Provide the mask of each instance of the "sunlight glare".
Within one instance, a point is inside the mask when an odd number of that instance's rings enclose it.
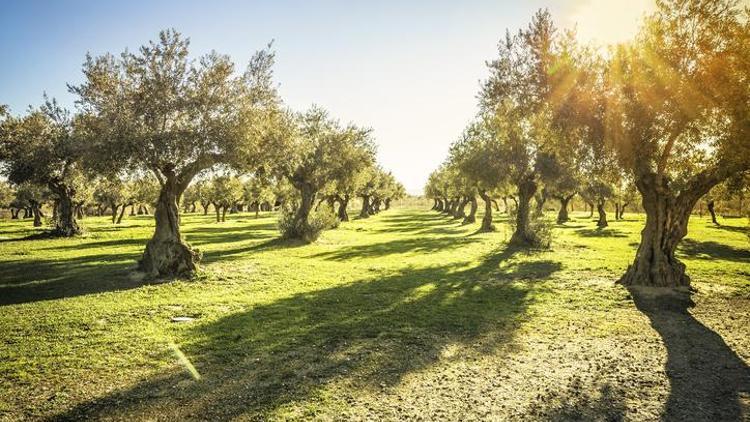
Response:
[[[655,8],[654,0],[581,0],[573,7],[567,18],[571,25],[576,25],[579,40],[603,46],[625,42],[633,38],[637,32],[640,23],[645,14],[652,12]]]

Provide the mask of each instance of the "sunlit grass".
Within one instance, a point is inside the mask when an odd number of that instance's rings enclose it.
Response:
[[[569,224],[557,228],[552,250],[525,252],[507,248],[504,216],[497,216],[498,233],[476,234],[478,225],[460,226],[460,222],[427,210],[395,209],[369,219],[345,223],[310,246],[278,240],[274,215],[231,214],[226,223],[215,223],[212,216],[190,215],[183,217],[184,237],[205,254],[200,274],[193,280],[146,284],[131,270],[153,228],[150,217],[127,218],[119,227],[102,218],[85,218],[87,234],[80,239],[14,240],[36,233],[27,221],[0,224],[0,386],[0,415],[8,418],[49,416],[75,409],[64,416],[117,414],[122,417],[179,419],[201,414],[210,419],[230,417],[367,417],[370,407],[394,418],[416,416],[404,403],[451,408],[450,399],[428,405],[418,399],[429,392],[432,381],[465,365],[501,371],[510,355],[544,360],[558,338],[585,345],[617,354],[607,343],[654,336],[646,318],[636,310],[628,292],[613,283],[632,260],[643,218],[635,213],[603,230],[596,230],[594,222],[579,212]],[[750,254],[744,220],[724,220],[721,227],[713,227],[705,218],[694,217],[680,252],[697,289],[698,314],[729,297],[749,303]],[[739,338],[747,336],[731,321],[715,327],[747,357],[750,351]],[[533,396],[528,379],[516,379],[519,397]],[[449,378],[444,384],[466,389],[476,381]],[[190,317],[192,321],[174,323],[173,317]],[[402,403],[397,400],[403,393],[412,397]]]

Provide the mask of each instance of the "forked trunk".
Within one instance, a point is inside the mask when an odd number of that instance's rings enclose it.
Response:
[[[62,183],[56,183],[50,184],[50,188],[58,197],[56,210],[55,227],[53,230],[54,235],[62,237],[71,237],[80,234],[81,230],[76,220],[75,209],[73,202],[73,197],[76,190]]]
[[[202,202],[201,205],[203,209],[203,215],[207,215],[208,214],[209,206],[210,204],[206,202]]]
[[[148,243],[139,264],[139,268],[151,276],[168,276],[191,275],[197,270],[197,263],[200,259],[200,254],[183,241],[180,232],[180,222],[178,200],[182,192],[175,176],[169,175],[162,186],[154,212],[155,224],[154,235]]]
[[[605,201],[603,200],[598,200],[597,203],[597,208],[598,216],[597,227],[602,228],[607,227],[608,225],[607,217],[605,209]]]
[[[466,217],[465,210],[465,208],[469,201],[468,197],[457,200],[457,204],[458,204],[453,214],[453,218],[456,219],[462,219]]]
[[[439,212],[442,212],[444,208],[444,204],[442,200],[440,199],[436,199],[436,205],[435,210]]]
[[[531,229],[530,222],[530,203],[537,189],[537,185],[532,176],[526,176],[518,185],[518,204],[516,218],[516,226],[515,231],[512,236],[510,242],[518,245],[533,246],[536,242],[534,234]]]
[[[690,280],[685,271],[686,266],[675,257],[675,252],[680,241],[686,236],[690,214],[696,202],[714,186],[724,180],[730,174],[725,168],[718,171],[702,173],[695,177],[686,189],[677,196],[671,192],[668,181],[654,173],[648,173],[636,179],[636,185],[642,195],[642,202],[646,215],[646,222],[641,234],[641,240],[633,263],[618,282],[625,285],[638,285],[668,287],[689,286]]]
[[[492,214],[493,210],[492,205],[492,201],[488,194],[483,191],[479,191],[479,194],[485,204],[485,211],[479,231],[482,232],[489,232],[494,231],[494,227],[492,223]]]

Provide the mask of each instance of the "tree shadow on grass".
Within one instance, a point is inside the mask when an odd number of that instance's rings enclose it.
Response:
[[[57,261],[23,260],[3,261],[0,267],[0,306],[64,298],[140,287],[145,284],[141,279],[131,278],[130,273],[141,253],[90,255]]]
[[[590,420],[619,421],[625,420],[627,408],[624,398],[626,393],[622,389],[607,382],[597,381],[598,387],[595,394],[589,394],[587,386],[582,383],[579,378],[575,378],[567,388],[554,388],[539,400],[543,405],[530,409],[530,413],[526,418],[553,421],[586,421]]]
[[[688,311],[694,304],[688,293],[654,288],[629,288],[637,308],[649,318],[652,326],[660,335],[667,350],[666,372],[670,383],[670,393],[662,417],[667,420],[703,420],[707,421],[732,420],[741,420],[748,415],[749,409],[743,409],[742,395],[750,394],[750,368],[724,341],[720,335],[705,326]]]
[[[312,256],[315,258],[321,258],[331,260],[347,260],[357,258],[367,258],[380,257],[397,254],[412,253],[429,253],[465,247],[469,244],[479,242],[479,239],[464,237],[441,237],[439,238],[409,238],[377,243],[370,243],[348,247],[333,251],[320,253]]]
[[[679,246],[679,251],[683,254],[692,258],[707,259],[720,259],[724,260],[750,263],[750,250],[740,248],[736,248],[729,245],[713,241],[699,241],[691,239],[684,239]]]
[[[512,353],[514,332],[522,323],[526,310],[540,287],[533,283],[513,283],[516,269],[530,272],[530,268],[498,268],[498,264],[511,256],[515,251],[507,250],[489,257],[477,266],[468,269],[465,264],[409,269],[381,278],[363,280],[319,291],[299,294],[195,326],[187,332],[182,349],[200,374],[201,380],[192,380],[186,370],[176,369],[146,380],[132,387],[81,404],[53,418],[62,420],[107,418],[140,419],[155,418],[177,420],[185,419],[224,420],[235,418],[266,419],[285,406],[302,401],[319,399],[326,385],[337,384],[337,400],[345,401],[356,398],[358,392],[377,393],[399,383],[406,374],[437,364],[445,345],[469,344],[480,353]],[[543,280],[559,268],[559,263],[541,261],[534,268],[536,276]]]
[[[606,228],[598,228],[580,229],[574,230],[578,235],[584,237],[602,237],[625,238],[629,236],[618,229],[608,227]]]

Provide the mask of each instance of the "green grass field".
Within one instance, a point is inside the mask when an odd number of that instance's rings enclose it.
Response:
[[[651,420],[660,418],[707,420],[750,418],[750,253],[745,220],[725,220],[718,228],[695,216],[679,254],[693,280],[694,294],[657,295],[655,291],[628,291],[614,283],[633,258],[643,217],[633,214],[601,231],[582,213],[558,229],[551,251],[523,252],[507,247],[508,230],[499,215],[495,234],[475,234],[478,225],[461,226],[458,221],[424,209],[390,209],[370,219],[350,222],[324,234],[315,245],[278,241],[274,215],[230,214],[226,223],[215,223],[212,216],[190,215],[183,217],[184,235],[205,257],[197,279],[150,284],[132,270],[154,225],[150,217],[128,217],[117,227],[104,218],[85,218],[86,236],[76,239],[19,240],[34,233],[30,221],[0,221],[0,419],[108,419],[129,420],[318,419],[323,420],[382,419]],[[173,322],[174,317],[191,317],[187,322]]]

